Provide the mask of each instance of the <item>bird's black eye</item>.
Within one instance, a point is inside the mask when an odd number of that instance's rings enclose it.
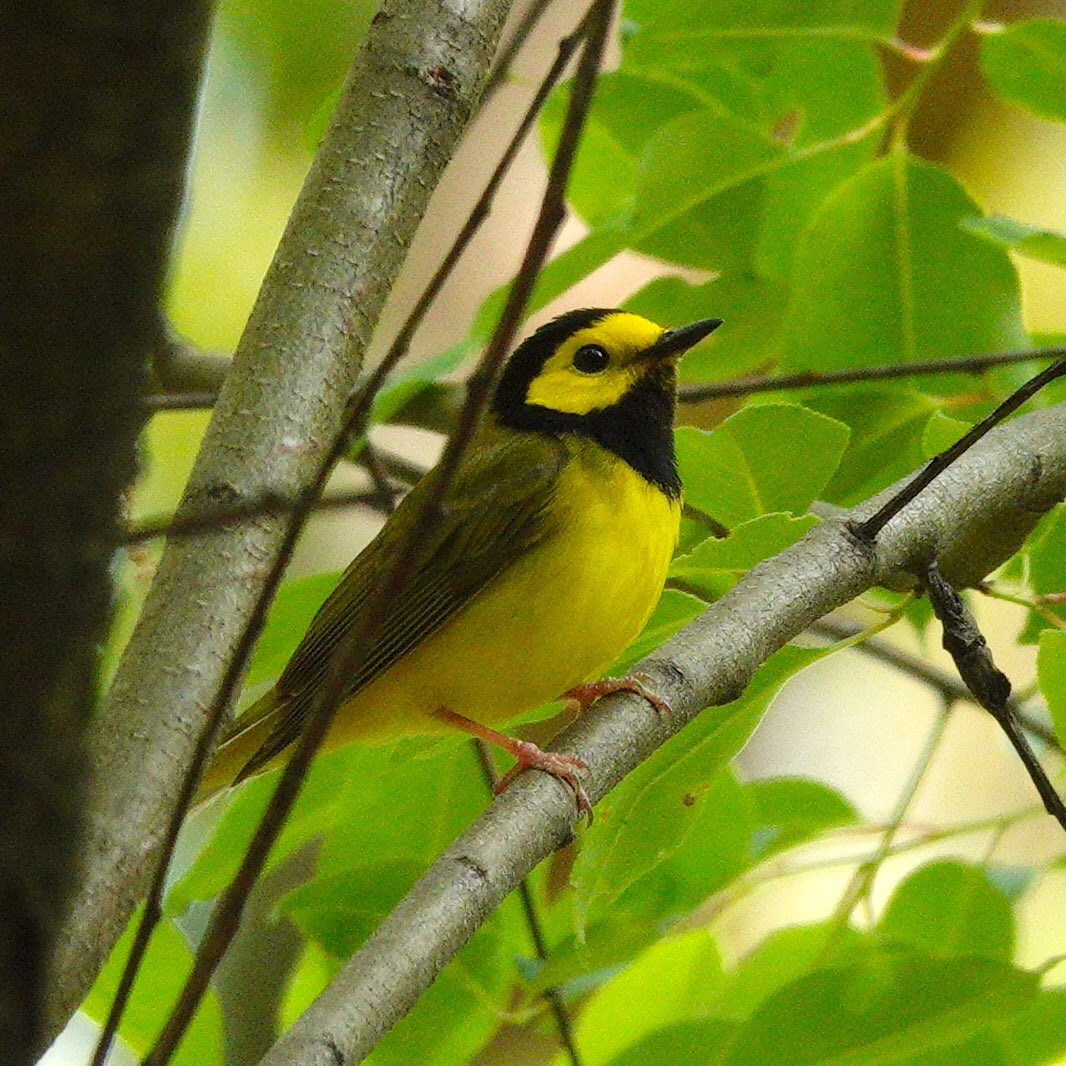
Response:
[[[585,345],[578,349],[574,356],[573,363],[574,368],[583,373],[594,374],[603,371],[609,363],[609,357],[605,349],[597,345]]]

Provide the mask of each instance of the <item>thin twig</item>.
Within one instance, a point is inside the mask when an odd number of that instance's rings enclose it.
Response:
[[[200,392],[151,393],[145,396],[141,401],[144,411],[149,415],[165,411],[179,411],[210,410],[214,405],[217,398],[217,393],[212,391]]]
[[[581,1066],[581,1059],[576,1044],[570,1015],[558,989],[553,987],[543,991],[543,997],[547,1000],[563,1047],[572,1066]],[[525,920],[537,957],[544,963],[548,958],[548,950],[536,904],[528,878],[524,878],[520,882],[517,889]],[[490,795],[495,796],[495,788],[499,779],[485,742],[476,737],[473,742],[482,774]]]
[[[942,576],[935,560],[929,563],[922,579],[933,609],[943,628],[943,646],[952,657],[964,682],[975,700],[991,714],[1009,739],[1035,786],[1048,812],[1066,829],[1066,804],[1053,786],[1025,736],[1010,707],[1011,684],[1006,675],[995,666],[989,647],[972,614],[958,593]]]
[[[1066,373],[1066,356],[1034,377],[1010,396],[948,449],[933,459],[900,491],[888,501],[869,519],[851,526],[852,532],[860,541],[871,544],[887,523],[981,438],[1046,385]]]
[[[508,78],[515,59],[550,5],[551,0],[531,0],[515,27],[514,31],[501,48],[497,59],[489,73],[479,107],[484,107]]]
[[[362,448],[362,465],[370,477],[373,484],[373,495],[377,498],[378,508],[386,514],[390,514],[395,510],[397,499],[397,493],[389,479],[388,472],[376,449],[367,439]]]
[[[869,891],[877,871],[891,852],[895,837],[930,765],[944,733],[950,714],[951,704],[945,700],[915,764],[898,798],[878,846],[869,858],[857,867],[836,906],[830,921],[832,930],[823,947],[823,956],[829,954],[839,941],[856,906]]]
[[[821,387],[852,383],[895,379],[926,375],[963,374],[977,374],[993,367],[1047,359],[1061,359],[1066,357],[1066,348],[1057,347],[1027,351],[1013,351],[985,355],[892,364],[860,368],[819,371],[810,370],[780,375],[755,375],[717,383],[681,387],[678,400],[683,403],[697,403],[709,400],[810,387]]]
[[[496,377],[511,346],[536,279],[565,216],[565,189],[591,100],[610,22],[612,0],[595,0],[586,21],[588,32],[570,99],[567,114],[541,206],[523,262],[494,333],[478,367],[468,383],[468,395],[457,428],[444,452],[433,487],[410,537],[383,578],[365,612],[363,625],[355,626],[337,650],[304,729],[270,799],[235,877],[218,900],[181,994],[144,1062],[146,1066],[164,1066],[172,1057],[207,988],[210,979],[237,928],[245,902],[297,796],[305,776],[330,727],[345,688],[364,651],[365,637],[376,616],[376,605],[390,601],[400,591],[435,522],[442,501],[471,440],[475,427],[487,404]],[[331,452],[334,458],[343,452],[356,421],[350,418]]]
[[[285,536],[223,679],[206,726],[200,736],[167,831],[145,910],[94,1058],[93,1066],[100,1066],[106,1058],[150,938],[161,917],[161,903],[166,871],[176,845],[177,837],[229,703],[243,673],[245,662],[265,621],[265,616],[303,525],[312,509],[349,505],[341,496],[332,501],[318,501],[330,473],[352,439],[364,433],[374,398],[395,365],[405,355],[415,331],[472,238],[488,214],[497,189],[581,35],[587,31],[588,15],[573,35],[560,42],[558,55],[454,244],[408,316],[386,354],[351,401],[343,426],[308,489],[294,501],[268,495],[251,502],[244,508],[227,509],[245,518],[266,514],[292,514]],[[233,520],[216,513],[169,520],[165,526],[144,526],[127,536],[127,545],[156,536],[208,531]],[[175,1047],[188,1020],[176,1023]],[[367,496],[361,493],[351,502],[363,502]],[[164,1048],[160,1052],[165,1062],[170,1055]]]
[[[169,515],[145,520],[128,529],[118,542],[125,546],[137,545],[160,537],[187,537],[213,532],[226,525],[255,518],[283,515],[293,515],[303,506],[303,497],[287,497],[272,493],[265,493],[250,500],[242,506],[208,510],[186,516]],[[315,500],[312,509],[316,513],[336,510],[357,506],[381,507],[377,492],[360,489],[347,492],[341,492]]]

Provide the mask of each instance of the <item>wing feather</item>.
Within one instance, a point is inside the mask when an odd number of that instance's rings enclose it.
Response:
[[[464,475],[457,477],[441,505],[439,520],[396,597],[388,604],[375,606],[373,593],[385,572],[417,525],[432,485],[432,472],[409,494],[373,542],[355,559],[320,610],[277,683],[277,720],[263,744],[243,768],[237,780],[254,774],[300,736],[337,650],[351,633],[364,627],[368,605],[379,612],[368,631],[371,635],[345,696],[348,700],[443,625],[551,530],[551,502],[567,455],[562,444],[552,438],[524,435],[498,441],[476,441]]]

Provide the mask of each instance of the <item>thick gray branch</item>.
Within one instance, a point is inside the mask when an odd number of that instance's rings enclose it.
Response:
[[[238,502],[270,491],[293,498],[311,479],[339,426],[371,332],[431,193],[474,109],[510,0],[387,0],[376,16],[346,82],[335,116],[299,197],[225,382],[180,511]],[[53,981],[52,1024],[55,1029],[80,1001],[146,886],[159,837],[197,735],[253,605],[266,567],[281,540],[284,518],[274,515],[169,546],[94,735],[94,779],[89,812],[91,833],[76,907],[57,958]]]
[[[124,491],[134,472],[148,357],[160,337],[159,299],[182,190],[209,7],[205,0],[70,0],[41,4],[16,2],[0,5],[0,386],[3,398],[0,438],[0,590],[0,684],[5,738],[0,759],[0,1063],[27,1063],[44,1035],[43,1008],[50,955],[72,890],[81,835],[85,771],[84,730],[94,703],[98,648],[106,633],[111,607],[110,567]]]
[[[1066,404],[1021,418],[992,433],[928,488],[884,530],[872,552],[856,542],[839,520],[825,522],[795,547],[755,568],[740,584],[635,669],[647,672],[675,710],[669,722],[650,712],[640,697],[617,696],[601,702],[559,738],[558,750],[585,759],[590,767],[583,783],[594,803],[705,707],[736,699],[764,660],[823,615],[900,572],[912,572],[934,556],[959,557],[973,544],[973,530],[1033,523],[1066,494]],[[544,774],[526,774],[494,803],[487,813],[439,858],[322,995],[263,1060],[263,1066],[328,1066],[361,1060],[416,1001],[470,936],[535,865],[570,838],[576,814],[572,795]],[[877,499],[858,508],[853,517],[862,518],[876,511]]]

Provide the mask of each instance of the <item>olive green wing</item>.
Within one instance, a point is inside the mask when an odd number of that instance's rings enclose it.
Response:
[[[346,699],[365,687],[459,612],[472,598],[547,535],[552,527],[552,502],[567,453],[557,440],[523,435],[476,445],[443,501],[434,524],[394,599],[387,604],[374,603],[376,592],[417,526],[436,480],[433,472],[408,495],[372,543],[353,561],[317,615],[277,683],[277,720],[265,741],[241,772],[241,779],[259,770],[299,737],[328,674],[331,661],[350,633],[366,632],[366,644],[346,693]],[[375,610],[374,620],[368,623],[366,610]]]

